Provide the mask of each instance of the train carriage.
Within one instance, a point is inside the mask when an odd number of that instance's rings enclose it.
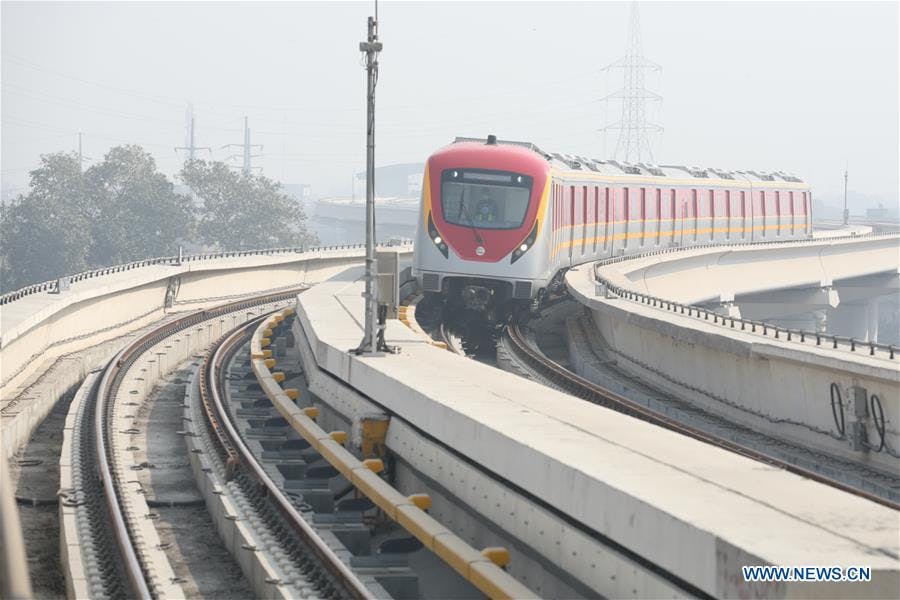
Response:
[[[536,309],[548,292],[561,285],[561,276],[569,267],[614,256],[676,246],[807,238],[812,232],[811,197],[809,186],[790,174],[599,161],[579,156],[545,153],[531,143],[499,141],[491,135],[487,140],[461,138],[433,154],[426,163],[413,269],[421,288],[431,300],[439,298],[444,310],[474,315],[490,323],[503,323],[514,313]]]

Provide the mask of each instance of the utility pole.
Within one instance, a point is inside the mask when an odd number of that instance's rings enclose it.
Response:
[[[251,144],[251,134],[248,122],[248,117],[244,117],[244,140],[243,144],[227,144],[222,148],[237,147],[242,148],[242,155],[230,155],[226,160],[234,158],[242,158],[242,165],[241,169],[244,174],[249,175],[253,168],[251,164],[251,159],[262,156],[258,154],[252,154],[252,148],[258,148],[261,150],[264,146],[257,144]]]
[[[195,124],[195,118],[192,106],[189,104],[187,116],[187,138],[186,145],[181,147],[176,147],[175,150],[177,152],[181,150],[187,151],[187,162],[193,161],[196,157],[196,150],[206,150],[211,152],[211,148],[207,147],[200,147],[196,146]]]
[[[621,100],[621,118],[618,122],[604,126],[600,131],[618,130],[619,134],[614,153],[615,158],[627,162],[653,161],[649,138],[649,134],[662,132],[662,126],[646,122],[646,102],[651,101],[661,101],[661,96],[645,88],[645,71],[661,71],[660,65],[643,57],[638,6],[638,2],[632,2],[631,11],[631,19],[628,32],[626,55],[603,68],[607,73],[614,69],[621,69],[623,73],[623,88],[601,99],[602,101]]]
[[[844,200],[843,221],[843,225],[849,225],[849,211],[847,201],[848,177],[848,167],[845,167],[844,180]]]
[[[378,55],[384,46],[378,41],[377,0],[375,4],[375,17],[368,17],[368,40],[359,44],[360,51],[365,53],[367,76],[367,126],[366,205],[366,238],[365,309],[365,322],[364,337],[356,351],[357,354],[374,354],[380,350],[384,343],[383,338],[376,330],[378,318],[378,304],[376,280],[375,235],[375,200],[374,177],[375,127],[375,92],[378,75]]]

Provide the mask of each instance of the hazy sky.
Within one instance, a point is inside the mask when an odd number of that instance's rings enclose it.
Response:
[[[72,3],[2,2],[2,185],[22,187],[41,153],[76,149],[76,131],[84,132],[84,154],[95,160],[118,143],[139,143],[154,154],[162,171],[174,175],[184,157],[173,150],[185,143],[186,102],[194,102],[199,146],[212,146],[212,157],[220,160],[237,151],[222,145],[242,142],[242,116],[249,116],[254,142],[265,146],[254,162],[267,175],[289,182],[312,183],[318,193],[347,192],[352,172],[364,169],[365,74],[358,49],[372,3]],[[644,54],[664,67],[661,75],[648,74],[648,86],[665,98],[649,115],[666,129],[653,145],[656,163],[791,171],[811,182],[820,198],[840,196],[844,166],[849,161],[851,191],[896,202],[898,193],[898,4],[894,2],[712,3],[647,2],[640,5]],[[377,164],[418,161],[459,134],[530,140],[547,150],[603,157],[612,155],[616,134],[597,131],[618,118],[616,105],[598,101],[621,84],[600,70],[625,52],[629,3],[493,2],[383,2],[379,5],[383,50],[377,101]]]

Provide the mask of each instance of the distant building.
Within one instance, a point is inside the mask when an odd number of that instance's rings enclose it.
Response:
[[[310,213],[310,227],[318,236],[323,245],[350,243],[361,243],[365,241],[365,197],[332,197],[316,200]],[[392,238],[414,238],[418,215],[419,197],[386,197],[378,196],[375,201],[376,225],[376,236],[379,241],[386,241]]]
[[[376,167],[375,172],[376,192],[379,197],[414,197],[420,195],[424,170],[424,163],[403,163]],[[363,171],[355,175],[356,180],[364,182],[367,174]]]
[[[883,203],[879,203],[878,208],[870,208],[866,209],[866,216],[867,220],[872,220],[887,219],[890,217],[890,213],[889,209],[884,207]]]

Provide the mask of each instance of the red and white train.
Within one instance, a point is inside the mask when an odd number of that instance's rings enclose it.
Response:
[[[577,156],[544,153],[532,144],[500,141],[490,135],[487,140],[461,138],[430,156],[425,167],[420,218],[417,231],[413,271],[427,298],[439,299],[445,310],[476,314],[489,323],[501,323],[520,310],[536,309],[548,291],[561,285],[562,274],[571,266],[619,255],[675,246],[805,238],[812,232],[811,196],[810,187],[794,176],[780,172],[767,173],[601,161]]]

